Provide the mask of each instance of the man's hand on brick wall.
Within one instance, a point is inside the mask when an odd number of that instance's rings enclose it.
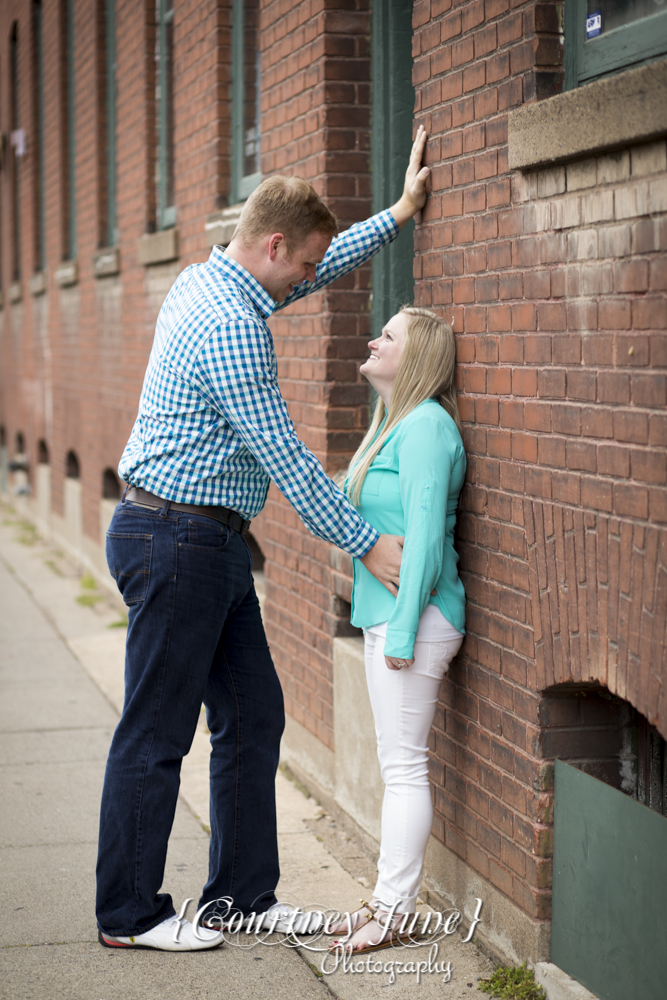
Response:
[[[404,537],[382,534],[374,545],[361,559],[367,570],[379,580],[393,595],[397,597]]]
[[[419,212],[424,206],[427,197],[426,184],[430,171],[428,167],[421,166],[427,139],[427,134],[424,127],[420,124],[412,148],[409,162],[406,172],[403,194],[399,200],[390,210],[399,228],[400,228]]]

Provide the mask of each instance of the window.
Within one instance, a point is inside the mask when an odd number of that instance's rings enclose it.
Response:
[[[72,479],[80,479],[80,466],[78,458],[76,454],[72,449],[67,453],[66,460],[66,477]]]
[[[667,53],[667,9],[664,0],[565,0],[565,89],[573,89],[599,77],[655,59]]]
[[[36,147],[37,167],[35,181],[36,190],[35,249],[35,271],[43,271],[45,267],[44,195],[44,109],[43,76],[42,11],[41,0],[33,0],[33,18],[35,71],[34,75],[35,95]]]
[[[158,153],[156,165],[157,180],[158,228],[163,229],[175,226],[176,220],[176,212],[174,192],[174,127],[173,104],[173,25],[174,15],[173,0],[157,0],[157,20],[158,24],[156,56],[157,66],[157,84],[156,91],[158,126]]]
[[[65,152],[66,166],[66,223],[64,260],[74,260],[76,256],[76,182],[75,155],[76,151],[75,136],[75,74],[74,59],[75,55],[74,42],[74,0],[67,0],[66,7],[65,55],[66,63],[66,103],[65,110],[66,132],[66,148]]]
[[[259,0],[233,0],[232,53],[232,183],[231,202],[235,203],[246,199],[261,181],[260,147],[261,143],[260,122],[260,55],[259,32]]]
[[[19,158],[23,151],[21,133],[19,126],[19,84],[18,61],[18,26],[15,22],[12,28],[10,38],[10,113],[11,143],[13,149],[13,154],[10,158],[10,178],[12,213],[11,228],[12,256],[12,282],[19,282],[21,278],[21,238],[19,167]]]
[[[103,473],[102,482],[102,494],[104,499],[117,500],[121,498],[121,490],[119,481],[114,471],[110,468],[106,468]]]
[[[8,470],[14,474],[14,478],[13,491],[15,495],[28,495],[30,491],[28,476],[29,469],[24,435],[20,432],[17,432],[15,440],[15,452],[14,457],[8,464]]]
[[[667,816],[667,744],[655,727],[651,726],[646,718],[636,712],[637,770],[636,797],[639,802],[646,805],[654,811]]]
[[[414,94],[412,83],[412,0],[394,0],[389,4],[373,4],[372,11],[371,56],[372,62],[372,118],[371,155],[373,211],[378,212],[395,202],[402,194],[407,154],[411,147]],[[373,337],[379,335],[384,324],[402,305],[412,301],[414,291],[413,268],[413,242],[414,222],[410,221],[402,230],[397,240],[373,260],[373,295],[371,321]]]
[[[105,194],[104,231],[102,235],[103,246],[112,247],[118,244],[116,198],[116,44],[115,13],[116,0],[105,0],[104,22],[105,36],[104,54],[105,58],[105,122],[106,126],[105,145],[105,173],[106,187]]]
[[[6,434],[5,427],[0,425],[0,493],[7,493],[7,457]]]

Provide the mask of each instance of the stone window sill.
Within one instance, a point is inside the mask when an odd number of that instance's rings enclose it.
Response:
[[[667,134],[667,60],[660,60],[586,85],[537,103],[526,105],[510,113],[508,120],[508,148],[510,169],[530,169],[559,162],[597,152],[614,149],[636,142],[642,142]]]
[[[178,258],[179,250],[178,229],[173,227],[150,234],[145,234],[139,239],[138,248],[138,255],[139,263],[144,266],[172,261]]]
[[[78,264],[76,260],[70,260],[64,262],[58,267],[54,273],[54,279],[57,285],[61,287],[69,287],[75,285],[78,281]]]
[[[93,272],[96,278],[100,278],[118,274],[120,270],[120,256],[118,247],[108,247],[100,250],[93,255]]]
[[[10,303],[19,303],[22,299],[22,286],[20,282],[12,282],[9,287],[9,299]]]
[[[236,204],[208,216],[205,224],[206,246],[211,249],[214,245],[228,246],[231,241],[243,208],[243,204]]]
[[[46,291],[46,275],[44,271],[38,271],[30,278],[28,283],[30,292],[33,296],[43,295]]]

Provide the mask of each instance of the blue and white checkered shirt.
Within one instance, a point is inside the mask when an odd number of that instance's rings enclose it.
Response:
[[[278,306],[253,276],[216,246],[207,262],[186,267],[169,292],[157,319],[155,338],[144,381],[137,419],[117,470],[124,481],[175,502],[229,507],[249,520],[263,510],[271,478],[295,508],[307,527],[316,535],[359,557],[376,543],[378,532],[362,519],[297,436],[279,388],[273,338],[266,322],[272,312],[326,285],[365,262],[396,237],[399,228],[388,210],[348,229],[332,242],[311,283],[303,282]]]

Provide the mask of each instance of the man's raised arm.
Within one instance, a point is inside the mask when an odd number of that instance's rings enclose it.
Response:
[[[334,239],[321,262],[317,265],[315,281],[304,281],[275,308],[281,309],[306,295],[318,290],[364,263],[396,238],[400,229],[423,208],[427,197],[426,184],[430,172],[429,168],[421,165],[428,135],[421,124],[414,140],[406,173],[403,192],[400,198],[394,205],[362,222],[354,225]]]

